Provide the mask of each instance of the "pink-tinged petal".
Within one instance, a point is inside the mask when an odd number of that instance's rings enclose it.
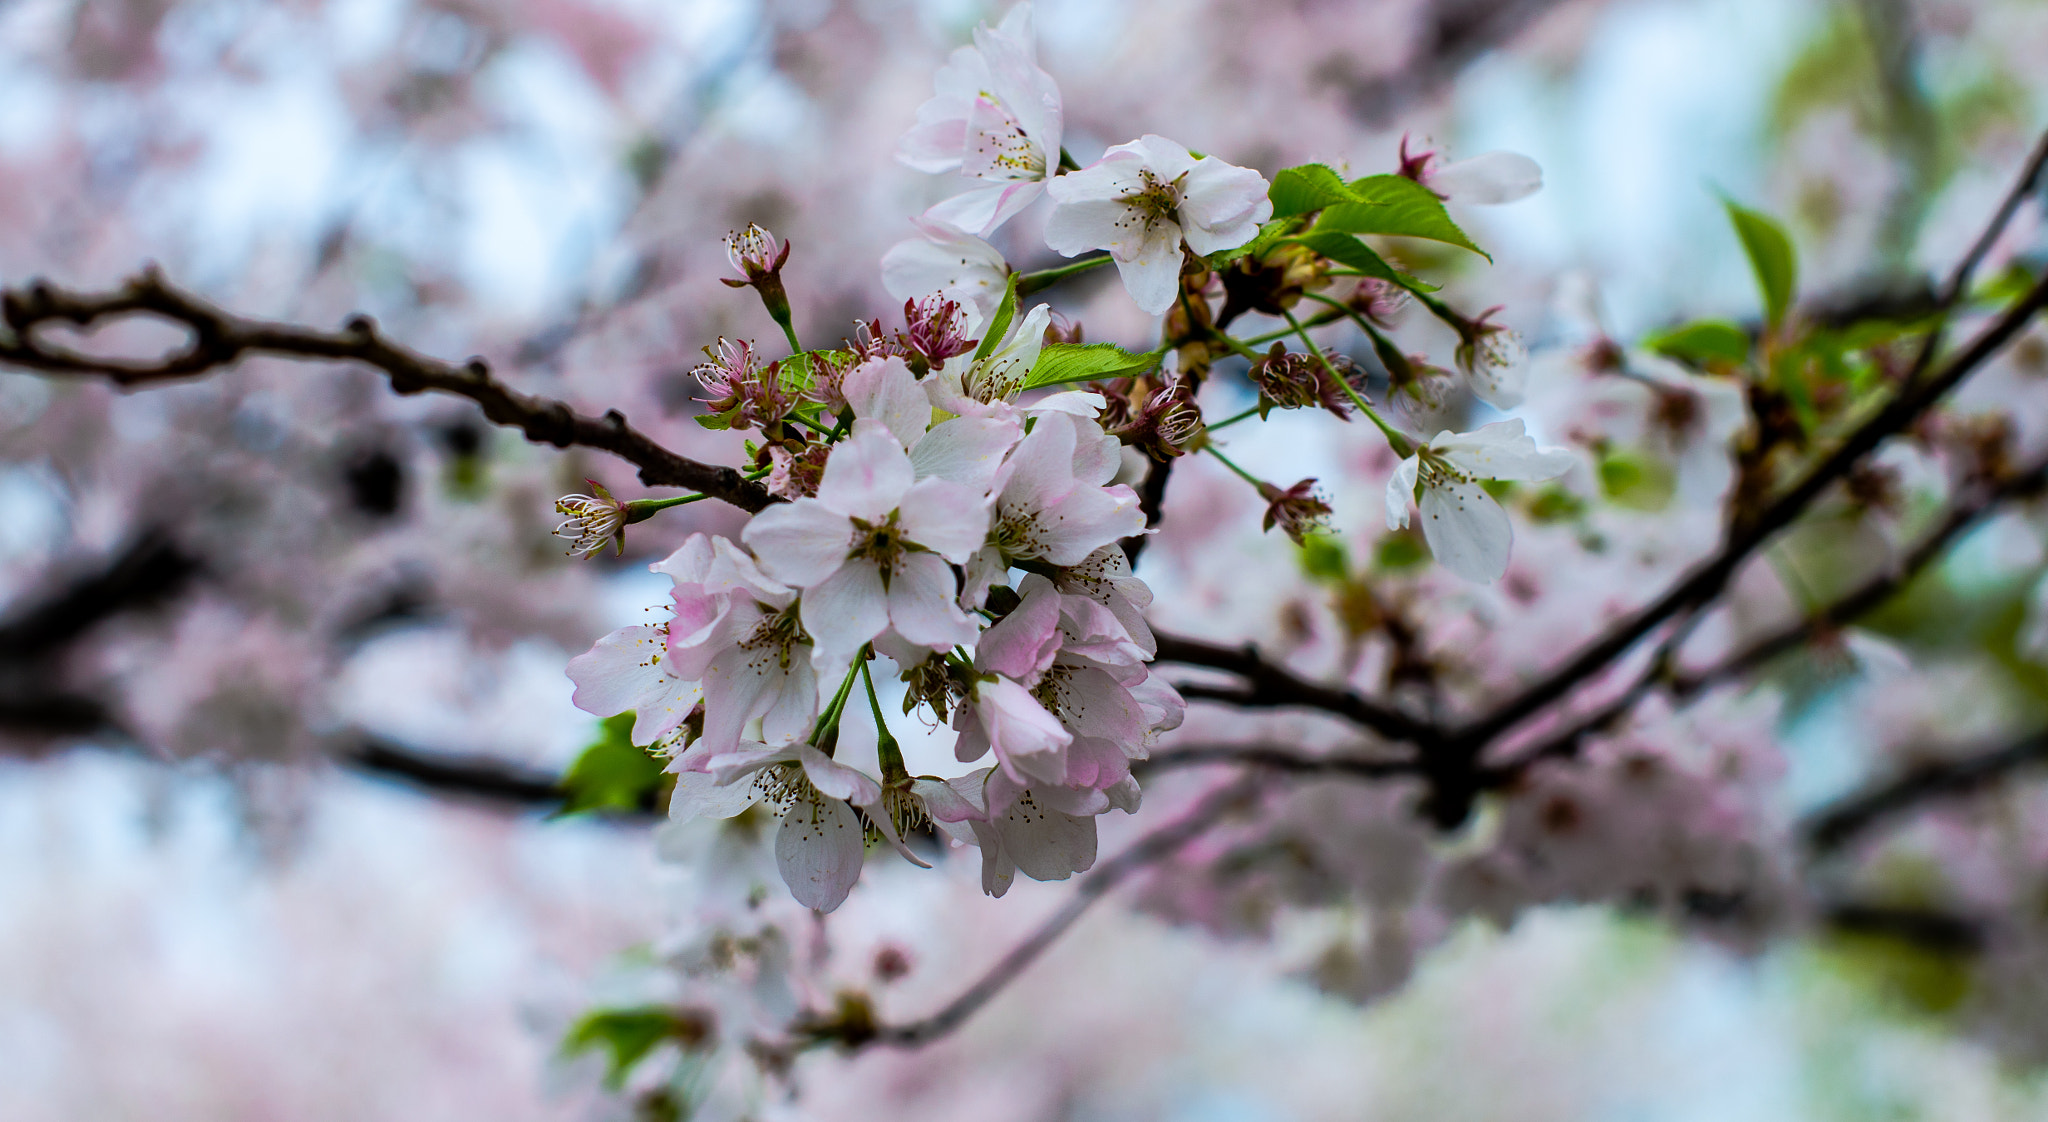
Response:
[[[951,782],[932,778],[918,778],[913,781],[912,790],[922,800],[929,814],[938,822],[959,822],[985,817],[985,809],[964,795]],[[978,790],[980,782],[986,775],[985,771],[975,777],[974,789]]]
[[[1414,500],[1414,493],[1419,465],[1419,457],[1411,456],[1401,462],[1387,484],[1385,499],[1386,509],[1386,523],[1389,530],[1399,530],[1408,527],[1410,519],[1410,508]]]
[[[1104,161],[1127,153],[1140,160],[1160,181],[1170,182],[1190,173],[1197,165],[1196,159],[1187,148],[1167,138],[1148,133],[1133,141],[1110,148],[1105,152]]]
[[[1063,391],[1048,395],[1022,407],[1027,414],[1041,414],[1059,413],[1087,419],[1098,417],[1106,402],[1102,394],[1089,391]]]
[[[1535,160],[1516,152],[1493,151],[1445,165],[1428,173],[1426,183],[1431,189],[1453,201],[1463,204],[1492,205],[1510,203],[1534,194],[1543,184],[1542,170]]]
[[[668,575],[679,584],[701,582],[709,570],[714,554],[713,540],[709,535],[698,533],[692,535],[676,550],[666,558],[649,566],[650,571]]]
[[[819,706],[817,679],[808,647],[804,645],[791,645],[787,666],[782,664],[780,650],[753,654],[750,663],[759,666],[764,678],[764,693],[768,700],[760,712],[763,740],[771,744],[786,744],[807,736],[813,727]]]
[[[932,427],[911,451],[910,456],[917,477],[921,480],[930,477],[945,479],[984,494],[990,489],[1005,455],[1023,436],[1023,428],[1017,421],[1007,419],[957,417]],[[921,393],[920,402],[929,417],[928,398]]]
[[[778,868],[793,897],[801,904],[821,912],[831,912],[841,904],[860,875],[865,851],[863,828],[849,806],[835,799],[821,802],[798,802],[789,808],[778,831],[775,848]]]
[[[704,587],[714,591],[738,591],[771,608],[785,607],[796,597],[792,589],[767,575],[754,557],[728,538],[717,538],[714,543],[714,557],[703,579]]]
[[[1055,707],[1064,723],[1075,735],[1099,737],[1120,745],[1141,746],[1146,730],[1143,710],[1125,687],[1106,671],[1093,668],[1073,667],[1068,669],[1059,685]]]
[[[591,650],[569,661],[567,674],[577,686],[571,700],[584,711],[607,717],[631,710],[637,712],[632,736],[635,744],[648,745],[680,724],[702,696],[701,688],[695,680],[680,678],[668,671],[665,638],[659,629],[645,626],[620,629],[600,639]]]
[[[853,435],[833,448],[818,489],[817,500],[829,509],[849,517],[878,522],[901,503],[902,497],[915,481],[914,471],[901,443],[879,420],[863,419],[855,422]],[[755,516],[756,523],[768,512]]]
[[[771,576],[794,587],[808,588],[831,576],[846,561],[854,530],[846,516],[815,499],[807,498],[770,507],[754,516],[743,531],[742,538]],[[893,444],[893,439],[883,433],[882,440]]]
[[[769,765],[796,761],[797,746],[770,747],[754,741],[740,741],[724,751],[703,750],[710,753],[701,770],[720,785],[731,785]]]
[[[931,416],[927,396],[902,358],[893,355],[862,363],[846,374],[843,384],[845,397],[857,418],[877,420],[906,448],[916,445],[925,432]]]
[[[1014,883],[1016,867],[1007,854],[1000,833],[995,825],[978,820],[970,822],[975,838],[975,843],[982,851],[981,879],[985,894],[1000,899]]]
[[[963,375],[968,366],[964,359],[956,358],[943,368],[932,372],[921,382],[933,408],[963,417],[982,418],[992,416],[998,408],[967,395],[963,387]]]
[[[991,587],[1006,576],[1008,568],[998,548],[991,545],[977,552],[965,565],[965,582],[960,594],[959,602],[964,609],[975,610],[982,606]]]
[[[1140,808],[1142,791],[1135,777],[1128,777],[1103,791],[1111,806],[1128,814],[1136,814]]]
[[[871,778],[855,769],[840,764],[816,748],[806,744],[798,746],[798,757],[813,785],[821,792],[833,798],[861,805],[873,804],[881,795],[880,786]]]
[[[924,212],[924,219],[956,227],[965,233],[987,237],[1036,201],[1044,193],[1045,183],[1036,179],[998,184],[989,188],[970,191],[935,204]]]
[[[1073,735],[1023,687],[1005,678],[977,683],[976,696],[972,704],[1003,769],[1021,782],[1028,777],[1056,782],[1064,775],[1064,752]]]
[[[761,609],[753,601],[729,593],[707,594],[701,585],[679,585],[672,593],[674,611],[666,634],[670,672],[682,677],[701,678],[706,664],[712,656],[754,629],[761,617]]]
[[[1045,237],[1048,247],[1064,256],[1071,257],[1097,249],[1106,249],[1132,241],[1124,224],[1132,220],[1133,210],[1118,198],[1063,202],[1050,213],[1046,222]],[[1057,199],[1061,185],[1075,176],[1070,174],[1054,181],[1048,188]]]
[[[1127,292],[1140,309],[1150,315],[1162,315],[1170,309],[1177,297],[1182,260],[1180,228],[1171,222],[1159,222],[1142,242],[1130,248],[1130,255],[1126,258],[1123,246],[1111,247],[1120,276]]]
[[[1072,423],[1076,434],[1072,472],[1076,480],[1084,485],[1099,486],[1108,484],[1122,466],[1122,444],[1114,437],[1107,435],[1097,423],[1090,419],[1073,414],[1067,414],[1076,417]]]
[[[988,322],[1005,291],[1008,267],[1001,254],[983,240],[942,225],[919,223],[923,237],[898,243],[885,253],[881,263],[884,288],[897,300],[915,300],[935,293],[961,303],[969,312],[969,334],[977,333]]]
[[[1024,875],[1038,881],[1063,880],[1092,866],[1096,857],[1097,840],[1095,818],[1070,815],[1054,809],[1039,806],[1031,793],[1026,793],[995,826],[1008,857]]]
[[[1076,419],[1064,414],[1052,414],[1040,418],[1031,431],[1012,453],[1006,465],[1007,474],[1000,497],[1000,505],[1006,519],[1015,512],[1036,511],[1046,508],[1071,492],[1078,485],[1073,473],[1077,435]]]
[[[975,663],[977,669],[1001,674],[1026,684],[1035,684],[1040,674],[1051,665],[1061,646],[1060,618],[1061,597],[1048,580],[1035,574],[1025,579],[1023,602],[1007,616],[984,631],[976,644]]]
[[[746,724],[773,702],[768,667],[774,653],[732,646],[719,651],[708,663],[703,680],[705,695],[705,718],[701,744],[713,754],[730,752],[739,744]]]
[[[967,124],[963,116],[914,126],[900,140],[896,156],[898,161],[916,170],[934,174],[955,170],[960,166],[966,146]]]
[[[862,805],[868,811],[867,819],[878,831],[886,842],[904,859],[920,868],[930,869],[932,865],[918,856],[904,843],[896,827],[894,816],[884,807],[877,803]]]
[[[1110,807],[1110,802],[1099,788],[1075,784],[1064,786],[1035,786],[1031,793],[1034,802],[1047,809],[1074,816],[1091,817],[1105,813]],[[1103,759],[1106,766],[1127,770],[1128,761],[1120,758],[1113,760],[1106,754]],[[1097,750],[1116,755],[1114,746],[1098,741]]]
[[[1120,209],[1126,209],[1120,201],[1126,196],[1145,187],[1143,161],[1136,154],[1112,148],[1102,159],[1087,167],[1058,176],[1047,183],[1048,194],[1060,209],[1077,204],[1099,202],[1116,202]],[[1057,208],[1047,225],[1059,214]],[[1056,251],[1067,252],[1052,244]]]
[[[1255,237],[1261,224],[1272,217],[1272,205],[1268,196],[1269,184],[1258,172],[1209,157],[1197,162],[1183,182],[1183,198],[1178,212],[1187,244],[1194,252],[1205,255],[1239,247]]]
[[[1426,484],[1420,504],[1421,523],[1426,541],[1437,561],[1452,572],[1468,580],[1487,584],[1501,577],[1506,571],[1512,543],[1512,525],[1506,512],[1477,483],[1451,482]]]
[[[957,588],[952,569],[933,553],[913,553],[902,558],[889,583],[887,598],[888,623],[907,641],[941,651],[974,642],[977,631],[975,624],[956,604]]]
[[[1072,565],[1080,563],[1107,544],[1145,531],[1145,519],[1138,497],[1129,487],[1120,485],[1113,487],[1078,487],[1057,502],[1046,506],[1036,521],[1037,531],[1033,539],[1041,557],[1054,565]]]
[[[989,521],[989,501],[984,491],[938,477],[930,477],[916,483],[906,491],[897,523],[907,539],[927,548],[954,563],[965,563],[987,540]]]
[[[1185,718],[1186,702],[1171,684],[1155,675],[1138,684],[1129,687],[1132,696],[1141,706],[1148,732],[1155,734],[1178,728]]]
[[[871,561],[848,561],[838,572],[805,593],[799,609],[802,622],[815,644],[819,658],[831,663],[848,663],[860,647],[889,626],[889,602],[877,566]]]
[[[721,785],[709,773],[691,771],[678,774],[669,802],[670,821],[680,822],[700,818],[724,819],[733,817],[760,799],[761,793],[750,781]]]

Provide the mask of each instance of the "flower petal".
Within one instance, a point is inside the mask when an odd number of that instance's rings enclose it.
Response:
[[[899,505],[903,495],[915,481],[915,475],[903,446],[881,421],[873,419],[856,420],[852,436],[834,447],[819,485],[817,501],[839,514],[876,523]],[[768,512],[755,516],[756,523]]]
[[[965,563],[986,541],[989,523],[989,501],[985,493],[944,478],[931,477],[917,482],[905,493],[897,522],[907,539],[925,547],[954,563]]]
[[[814,586],[838,570],[845,561],[852,539],[852,527],[846,516],[810,497],[771,507],[755,515],[742,532],[742,538],[768,572],[776,578],[800,589]],[[893,444],[893,439],[884,435],[883,439]]]
[[[816,802],[797,802],[789,808],[778,831],[775,846],[778,870],[798,903],[822,912],[830,912],[841,904],[860,875],[865,850],[862,826],[848,805],[834,798]]]
[[[844,380],[844,394],[856,418],[878,420],[906,448],[916,445],[925,433],[931,417],[929,400],[901,356],[892,355],[862,363],[847,373]]]
[[[1475,482],[1447,481],[1426,484],[1419,507],[1424,535],[1437,561],[1455,574],[1474,582],[1489,583],[1505,574],[1512,542],[1512,527],[1507,513]]]
[[[1465,473],[1480,478],[1503,480],[1544,480],[1563,474],[1575,461],[1571,453],[1561,449],[1539,449],[1527,433],[1521,418],[1492,423],[1464,434],[1441,434],[1430,442],[1431,449]]]
[[[680,822],[698,818],[730,819],[759,800],[762,792],[751,782],[721,784],[709,773],[689,771],[678,774],[669,801],[669,816],[671,821]]]
[[[1414,493],[1419,467],[1419,457],[1412,455],[1402,461],[1388,481],[1385,497],[1386,511],[1386,523],[1389,530],[1399,530],[1408,527],[1410,519],[1410,508],[1414,501]]]
[[[1434,169],[1427,174],[1427,186],[1456,203],[1490,205],[1510,203],[1533,194],[1542,187],[1543,173],[1536,161],[1522,154],[1505,151],[1491,151]]]
[[[799,609],[802,623],[816,645],[816,658],[832,665],[850,661],[859,648],[889,625],[888,599],[876,564],[870,560],[849,561],[833,575],[806,592]]]
[[[910,458],[918,478],[939,477],[984,493],[990,489],[1004,456],[1023,436],[1022,425],[1010,419],[958,417],[933,426],[911,451]],[[929,416],[928,399],[921,395],[920,401]]]
[[[953,570],[939,556],[929,553],[913,553],[902,558],[889,583],[887,598],[888,621],[902,639],[940,652],[974,642],[977,631],[975,624],[956,604],[957,588]]]

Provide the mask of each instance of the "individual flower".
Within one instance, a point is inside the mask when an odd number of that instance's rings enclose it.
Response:
[[[1276,342],[1264,358],[1250,367],[1246,375],[1260,393],[1259,403],[1262,419],[1272,408],[1287,409],[1321,407],[1348,421],[1351,409],[1350,399],[1322,362],[1306,352],[1289,352],[1283,343]],[[1341,355],[1330,355],[1330,364],[1348,374],[1352,368],[1349,359]]]
[[[721,278],[728,287],[754,287],[769,314],[786,332],[790,330],[790,305],[780,274],[792,248],[788,242],[781,242],[760,225],[750,223],[745,230],[729,233],[726,239],[728,255],[735,268],[742,273],[743,279]]]
[[[976,845],[982,852],[982,886],[988,895],[1001,898],[1011,886],[1017,872],[1039,881],[1064,880],[1093,866],[1097,850],[1096,816],[1110,804],[1096,792],[1065,792],[1055,788],[1020,787],[1000,770],[984,768],[946,782],[957,801],[943,812],[933,805],[934,824],[960,842]],[[1105,805],[1076,813],[1071,796]],[[991,812],[991,804],[1004,808]]]
[[[1527,352],[1517,335],[1502,325],[1489,322],[1491,316],[1501,309],[1497,307],[1486,310],[1473,320],[1461,322],[1458,329],[1461,338],[1455,353],[1455,360],[1460,370],[1464,372],[1475,395],[1499,409],[1511,409],[1522,403],[1527,375]]]
[[[605,718],[630,711],[636,715],[631,737],[633,744],[644,746],[657,743],[681,726],[703,698],[703,690],[696,677],[683,677],[675,673],[667,652],[667,627],[642,625],[622,628],[599,639],[590,650],[568,661],[567,674],[575,685],[572,701],[581,710]]]
[[[667,667],[675,676],[703,682],[705,712],[700,744],[712,753],[731,750],[750,721],[761,721],[759,738],[773,745],[787,744],[810,732],[819,704],[813,642],[803,625],[795,591],[763,573],[754,559],[728,539],[696,534],[652,570],[672,577],[674,613],[666,628]]]
[[[898,160],[918,170],[935,173],[957,170],[962,176],[989,183],[933,206],[925,218],[945,223],[965,232],[986,236],[1032,202],[1044,191],[1046,178],[1059,166],[1062,123],[1061,99],[1055,81],[1037,65],[1030,4],[1020,3],[993,29],[981,24],[974,32],[974,45],[957,49],[935,78],[936,95],[918,109],[918,124],[906,134],[898,148]]]
[[[939,651],[973,642],[977,629],[955,604],[957,589],[950,563],[965,563],[983,543],[988,527],[988,498],[972,488],[934,475],[920,481],[902,445],[881,420],[860,418],[851,437],[834,447],[815,497],[775,506],[755,516],[742,535],[771,577],[802,589],[801,621],[825,663],[844,665],[869,641],[890,626],[907,641]]]
[[[712,396],[704,400],[708,413],[727,417],[733,429],[765,428],[782,420],[796,404],[797,395],[783,388],[779,362],[771,364],[764,370],[751,343],[745,340],[730,341],[721,337],[715,350],[711,347],[703,348],[708,360],[693,368],[692,373],[702,387]]]
[[[1092,421],[1062,412],[1039,415],[1029,435],[1011,452],[994,504],[988,538],[967,569],[966,603],[978,605],[980,595],[1016,562],[1033,562],[1048,566],[1078,566],[1104,547],[1145,530],[1145,517],[1136,494],[1128,485],[1107,485],[1122,465],[1120,444]]]
[[[1214,157],[1196,158],[1181,145],[1149,133],[1135,141],[1109,149],[1093,166],[1056,178],[1047,189],[1057,205],[1047,220],[1046,236],[1049,247],[1068,257],[1093,249],[1108,249],[1132,298],[1147,314],[1163,314],[1173,305],[1179,285],[1183,242],[1199,256],[1235,248],[1251,240],[1272,212],[1267,181],[1254,170],[1232,166]]]
[[[744,741],[732,751],[710,756],[700,774],[684,773],[671,797],[671,818],[681,821],[693,817],[730,817],[763,799],[775,808],[780,820],[775,843],[776,865],[792,895],[800,904],[826,913],[838,908],[859,878],[865,853],[866,827],[853,805],[877,802],[882,790],[871,777],[838,763],[810,744],[798,743],[778,748]]]
[[[942,366],[948,359],[973,351],[981,340],[971,337],[966,313],[958,301],[936,293],[919,299],[906,299],[903,312],[906,326],[900,337],[904,346],[928,368]]]
[[[572,494],[558,499],[554,509],[566,519],[552,531],[554,535],[571,539],[570,556],[591,557],[609,545],[619,554],[623,553],[623,533],[629,514],[627,504],[613,497],[604,486],[593,479],[586,479],[594,494]]]
[[[1574,461],[1569,451],[1539,449],[1519,418],[1491,424],[1469,433],[1441,432],[1402,461],[1387,485],[1387,527],[1400,530],[1408,525],[1410,499],[1418,495],[1424,536],[1439,563],[1468,581],[1491,582],[1505,573],[1512,541],[1510,517],[1480,485],[1479,480],[1539,480],[1553,478],[1567,471]]]
[[[766,482],[768,491],[778,497],[791,500],[816,495],[831,448],[824,444],[800,444],[798,451],[792,451],[782,443],[768,447],[771,470]]]
[[[1128,448],[1136,449],[1156,460],[1172,459],[1186,452],[1204,424],[1191,387],[1178,371],[1179,352],[1170,352],[1165,358],[1159,379],[1151,385],[1142,403],[1133,408],[1127,395],[1118,395],[1121,416],[1117,422],[1105,426],[1106,430]]]
[[[1439,154],[1432,150],[1412,155],[1408,152],[1408,139],[1404,136],[1401,143],[1399,173],[1417,181],[1445,200],[1477,205],[1495,205],[1515,202],[1534,193],[1542,187],[1541,167],[1527,156],[1507,151],[1492,151],[1460,161],[1441,163]]]
[[[966,334],[976,333],[990,320],[1006,289],[1010,269],[1000,253],[982,239],[933,222],[915,221],[923,237],[897,243],[884,254],[881,263],[883,285],[893,298],[909,301],[935,295],[959,303],[967,313]]]
[[[1039,305],[1023,316],[1013,318],[1008,330],[987,354],[966,362],[950,362],[921,381],[931,407],[963,417],[988,418],[1019,421],[1027,415],[1054,412],[1092,417],[1103,407],[1102,395],[1086,391],[1068,391],[1048,395],[1028,405],[1015,404],[1045,344],[1045,333],[1052,314],[1048,306]]]
[[[1308,478],[1284,490],[1270,483],[1260,484],[1260,495],[1269,503],[1261,526],[1268,532],[1277,526],[1297,545],[1304,545],[1308,532],[1327,528],[1327,520],[1333,509],[1313,492],[1314,478]]]

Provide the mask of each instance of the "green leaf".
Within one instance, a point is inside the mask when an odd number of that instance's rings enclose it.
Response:
[[[1333,534],[1315,533],[1306,537],[1299,550],[1300,563],[1305,575],[1325,582],[1340,584],[1349,579],[1349,559],[1343,542]]]
[[[1400,571],[1414,568],[1428,561],[1430,557],[1418,533],[1409,531],[1392,533],[1379,539],[1375,549],[1374,563],[1377,568],[1386,571]]]
[[[1221,267],[1241,258],[1261,256],[1277,244],[1295,223],[1291,218],[1280,218],[1265,223],[1254,237],[1242,246],[1208,255],[1206,260],[1211,267]]]
[[[1318,254],[1370,276],[1389,281],[1418,292],[1435,292],[1438,288],[1393,267],[1373,249],[1354,235],[1334,232],[1310,233],[1311,234],[1288,240],[1305,246]]]
[[[687,1050],[703,1044],[710,1027],[700,1019],[681,1015],[674,1010],[657,1005],[628,1008],[596,1010],[579,1019],[564,1037],[563,1050],[571,1056],[601,1047],[608,1053],[605,1083],[608,1089],[618,1091],[633,1068],[664,1041],[673,1040]]]
[[[1603,492],[1611,502],[1626,508],[1650,512],[1661,510],[1667,506],[1675,493],[1676,473],[1661,461],[1629,449],[1612,449],[1600,456],[1597,466],[1597,475]]]
[[[1751,349],[1750,337],[1739,326],[1725,321],[1703,320],[1683,325],[1651,335],[1644,340],[1644,346],[1655,353],[1700,365],[1718,361],[1741,363],[1748,359]]]
[[[1768,322],[1774,327],[1782,323],[1796,291],[1797,265],[1795,250],[1789,237],[1781,225],[1765,214],[1744,207],[1725,197],[1723,202],[1756,276],[1763,300]]]
[[[1313,212],[1335,204],[1360,201],[1341,176],[1324,164],[1308,164],[1281,170],[1275,175],[1269,189],[1275,219],[1287,218]]]
[[[1005,292],[989,323],[985,329],[986,333],[971,361],[978,362],[994,352],[1003,337],[1008,331],[1016,312],[1019,274],[1013,271],[1008,277]]]
[[[1134,375],[1155,368],[1164,357],[1164,350],[1133,354],[1113,344],[1098,343],[1094,344],[1051,344],[1044,346],[1025,382],[1026,389],[1095,379]]]
[[[649,804],[664,778],[664,762],[630,740],[635,715],[630,712],[604,719],[598,739],[591,743],[570,767],[562,779],[565,799],[561,814],[608,810],[633,811]]]
[[[1360,201],[1329,206],[1318,219],[1315,230],[1423,238],[1467,249],[1491,260],[1448,215],[1441,200],[1427,188],[1406,177],[1388,174],[1362,178],[1349,186]]]

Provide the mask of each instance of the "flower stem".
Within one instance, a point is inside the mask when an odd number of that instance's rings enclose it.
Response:
[[[1203,448],[1233,472],[1248,482],[1256,489],[1262,489],[1268,486],[1265,482],[1244,469],[1222,453],[1212,444],[1207,444]]]
[[[1353,402],[1381,431],[1396,454],[1404,458],[1413,454],[1414,446],[1409,437],[1389,425],[1356,390],[1347,379],[1341,376],[1328,361],[1322,351],[1309,335],[1305,326],[1288,311],[1283,309],[1282,314],[1308,350],[1334,382],[1343,389]]]
[[[1205,423],[1205,428],[1211,431],[1234,424],[1258,414],[1259,406],[1255,405],[1250,408],[1223,420],[1212,424]]]
[[[1356,310],[1327,297],[1316,294],[1305,294],[1310,298],[1326,304],[1348,316],[1369,338],[1381,363],[1387,368],[1391,380],[1396,386],[1408,384],[1416,377],[1413,367],[1408,358],[1379,330],[1363,315]]]
[[[889,783],[908,778],[908,772],[900,750],[900,745],[889,730],[878,699],[867,660],[863,660],[859,665],[873,714],[877,732],[877,754],[884,782]]]
[[[1299,328],[1292,327],[1269,332],[1243,340],[1242,343],[1249,347],[1255,347],[1278,340],[1294,333]],[[1323,312],[1309,318],[1302,326],[1313,328],[1334,322],[1342,317],[1333,312]]]
[[[1068,277],[1092,270],[1113,260],[1107,253],[1097,256],[1085,258],[1068,264],[1022,274],[1017,279],[1017,294],[1020,298],[1031,293],[1043,290]]]
[[[626,524],[632,524],[643,521],[662,510],[695,502],[711,497],[705,494],[689,494],[680,496],[658,499],[645,499],[633,500],[626,503]]]
[[[844,678],[833,699],[822,714],[810,738],[810,743],[821,748],[827,756],[833,755],[831,744],[836,742],[836,732],[856,678],[865,664],[870,649],[864,645]]]

